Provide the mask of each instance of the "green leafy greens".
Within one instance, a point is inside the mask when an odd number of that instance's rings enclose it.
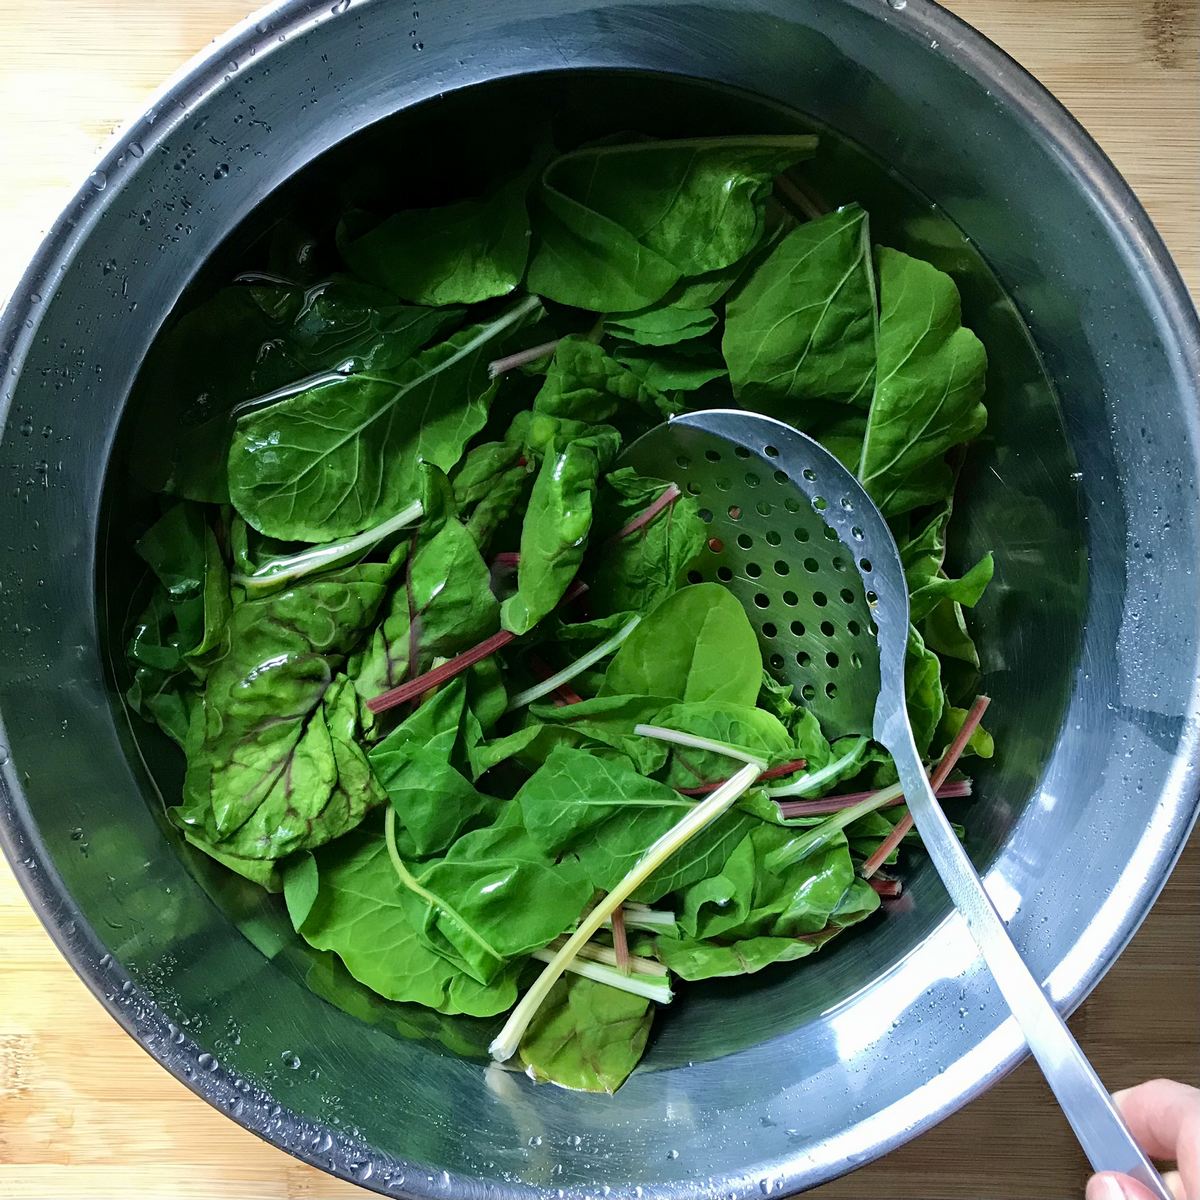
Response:
[[[253,269],[183,311],[153,346],[136,387],[149,402],[133,443],[136,477],[151,495],[134,549],[146,572],[132,599],[127,632],[127,703],[182,748],[187,772],[169,817],[191,847],[274,893],[312,956],[313,990],[361,1019],[477,1053],[509,1012],[492,1052],[518,1058],[532,1079],[613,1093],[642,1057],[656,1008],[671,1001],[671,981],[736,976],[803,959],[881,906],[869,858],[894,862],[903,830],[893,767],[863,728],[831,742],[820,709],[766,671],[759,634],[732,591],[689,574],[712,545],[699,501],[674,482],[618,466],[624,446],[682,410],[739,404],[809,431],[855,471],[894,525],[912,599],[905,693],[919,746],[933,760],[954,742],[986,758],[993,742],[966,708],[980,660],[966,621],[998,567],[990,554],[960,572],[949,552],[959,450],[984,428],[985,351],[963,323],[955,282],[928,263],[872,242],[868,214],[856,204],[801,222],[772,197],[777,177],[814,153],[815,137],[780,135],[658,140],[627,135],[552,153],[448,203],[381,210],[378,200],[329,215],[323,235],[283,221]]]

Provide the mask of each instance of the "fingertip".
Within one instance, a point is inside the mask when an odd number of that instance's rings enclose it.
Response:
[[[1085,1193],[1085,1200],[1156,1200],[1151,1192],[1135,1181],[1127,1176],[1116,1173],[1107,1172],[1094,1175],[1089,1179]]]
[[[1085,1194],[1085,1200],[1126,1200],[1125,1192],[1119,1180],[1115,1175],[1107,1173],[1092,1175],[1087,1184]]]

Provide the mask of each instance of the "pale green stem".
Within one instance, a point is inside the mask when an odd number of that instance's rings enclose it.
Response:
[[[558,672],[545,680],[515,695],[509,702],[507,712],[523,707],[552,692],[557,688],[570,681],[618,648],[640,623],[640,616],[635,616],[610,637]]]
[[[856,805],[837,812],[776,849],[767,855],[765,862],[769,869],[778,872],[792,865],[825,846],[834,836],[856,820],[892,802],[903,795],[903,787],[898,783],[867,796]]]
[[[625,923],[628,928],[638,928],[649,930],[674,927],[676,923],[676,917],[674,913],[665,911],[634,907],[628,901],[625,905]],[[608,920],[605,925],[612,924]]]
[[[410,872],[399,854],[395,834],[396,811],[389,804],[385,819],[385,837],[388,853],[394,868],[402,884],[437,911],[443,912],[465,931],[484,951],[502,962],[504,957],[494,948],[448,903],[424,887],[416,877]]]
[[[760,773],[766,770],[768,764],[763,759],[737,747],[690,733],[647,724],[639,724],[634,727],[634,732],[639,735],[687,747],[721,754],[743,762],[757,765]]]
[[[688,841],[726,811],[752,786],[765,766],[760,760],[746,764],[729,780],[653,843],[621,881],[583,920],[575,932],[555,955],[510,1015],[503,1028],[489,1048],[495,1061],[505,1061],[515,1053],[531,1020],[562,973],[620,904],[624,901]]]
[[[867,743],[867,737],[856,738],[851,748],[838,758],[819,770],[798,776],[785,785],[767,788],[767,793],[773,800],[791,796],[802,796],[811,791],[834,779],[855,760]]]
[[[284,581],[301,577],[315,571],[324,570],[343,562],[355,558],[388,536],[421,520],[424,514],[421,501],[415,501],[392,518],[347,540],[325,546],[319,546],[288,556],[272,559],[250,575],[237,574],[231,575],[231,581],[249,591],[275,586]]]
[[[590,942],[579,951],[579,957],[618,968],[621,965],[613,948],[599,943]],[[655,959],[631,955],[627,961],[631,970],[637,973],[661,977],[667,977],[668,969]],[[556,952],[567,940],[565,935],[550,943],[544,950],[550,953]]]
[[[577,959],[565,965],[563,969],[598,982],[663,1004],[672,1002],[673,993],[668,980],[642,975],[625,975],[618,969],[594,961]],[[554,960],[550,950],[538,950],[531,956],[547,964]]]

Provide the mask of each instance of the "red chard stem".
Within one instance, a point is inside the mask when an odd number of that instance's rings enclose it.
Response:
[[[868,791],[833,795],[814,800],[778,801],[782,817],[788,818],[825,815],[849,808],[876,793]],[[936,793],[939,799],[963,798],[971,795],[972,787],[969,778],[946,782]],[[898,796],[881,807],[904,803],[904,796]]]
[[[990,697],[980,696],[975,701],[963,721],[962,725],[931,776],[930,784],[936,796],[939,792],[980,722],[990,702]],[[867,881],[884,864],[913,826],[912,814],[907,812],[861,867],[860,873]]]
[[[792,774],[806,766],[806,759],[797,759],[763,771],[757,778],[756,784]],[[675,789],[684,795],[693,796],[706,795],[724,785],[728,779],[704,783],[696,786]],[[683,765],[695,773],[694,769],[684,761]],[[683,756],[676,753],[676,761],[682,761]]]
[[[659,513],[673,505],[680,497],[682,493],[676,484],[671,483],[663,491],[649,506],[631,520],[608,539],[610,543],[618,541],[634,533],[648,525]]]

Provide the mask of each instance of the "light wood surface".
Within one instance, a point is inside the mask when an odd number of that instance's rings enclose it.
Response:
[[[45,1200],[331,1200],[367,1194],[308,1168],[243,1131],[168,1076],[116,1026],[67,967],[29,910],[7,868],[0,864],[0,1197]],[[0,295],[7,295],[39,238],[114,130],[139,111],[160,81],[248,10],[240,0],[0,0],[0,230]],[[1190,0],[957,0],[949,6],[989,35],[1040,78],[1089,128],[1138,191],[1176,257],[1195,295],[1200,293],[1200,6]],[[811,1194],[825,1200],[885,1197],[930,1200],[1051,1200],[1081,1196],[1087,1168],[1037,1071],[1026,1065],[961,1113],[883,1161]],[[1200,1083],[1200,839],[1196,836],[1158,904],[1124,956],[1073,1020],[1073,1027],[1109,1085],[1117,1088],[1160,1073]]]

